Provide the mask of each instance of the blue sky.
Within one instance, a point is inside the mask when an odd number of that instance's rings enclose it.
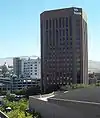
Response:
[[[40,13],[44,11],[44,10],[48,10],[52,9],[75,6],[78,7],[82,7],[87,14],[88,16],[88,40],[89,58],[91,60],[95,60],[100,61],[100,53],[99,55],[100,49],[100,45],[99,41],[100,35],[100,25],[99,27],[100,21],[100,1],[98,0],[94,1],[96,0],[60,0],[27,0],[1,0],[0,3],[0,58],[7,57],[18,56],[35,55],[40,56],[40,26],[39,22],[40,18]]]

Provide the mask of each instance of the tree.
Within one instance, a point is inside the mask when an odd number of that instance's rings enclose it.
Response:
[[[25,94],[27,98],[32,95],[35,95],[40,94],[41,90],[40,91],[40,86],[36,85],[38,86],[35,86],[31,87],[26,90],[26,94]]]
[[[16,95],[25,95],[26,91],[26,89],[21,89],[23,90],[18,90],[14,92]]]
[[[15,99],[15,95],[13,95],[7,94],[6,97],[9,101],[13,102]]]
[[[6,62],[2,67],[2,71],[3,77],[6,77],[6,73],[8,72],[8,67],[7,69]]]
[[[46,93],[48,93],[59,90],[60,89],[59,85],[49,85],[47,89],[46,88]]]

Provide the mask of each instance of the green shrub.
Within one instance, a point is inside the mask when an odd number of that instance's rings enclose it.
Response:
[[[99,86],[100,86],[100,83],[97,83],[94,85]]]

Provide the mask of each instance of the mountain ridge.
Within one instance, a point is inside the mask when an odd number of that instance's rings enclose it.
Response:
[[[88,60],[88,71],[91,72],[100,72],[100,61],[98,61]],[[13,57],[8,57],[6,58],[0,58],[0,65],[3,65],[6,61],[7,64],[12,66],[13,64]],[[21,58],[28,57],[28,56],[20,56]],[[29,56],[31,57],[37,57],[35,56]]]

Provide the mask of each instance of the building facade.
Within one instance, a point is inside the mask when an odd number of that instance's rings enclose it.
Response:
[[[40,58],[34,59],[29,58],[27,59],[22,59],[22,63],[20,64],[22,64],[21,68],[21,72],[24,78],[29,78],[36,79],[40,79],[41,77],[41,65],[40,61],[41,63]]]
[[[40,79],[41,77],[41,63],[40,58],[36,57],[38,58],[34,58],[26,57],[28,58],[23,58],[17,57],[19,58],[13,58],[13,62],[14,74],[18,76],[17,77],[21,78],[19,77],[21,77],[29,79],[28,78],[36,79]]]
[[[46,90],[47,89],[49,85],[58,85],[60,86],[65,85],[71,83],[75,84],[78,83],[82,83],[87,84],[88,82],[88,41],[87,36],[87,19],[86,15],[83,11],[82,8],[77,8],[73,7],[71,8],[59,9],[57,10],[45,11],[40,15],[41,27],[41,76],[42,90]]]
[[[34,58],[30,57],[20,58],[22,57],[16,57],[18,58],[13,58],[13,62],[14,74],[16,74],[12,77],[11,81],[11,85],[12,91],[18,90],[30,87],[35,85],[39,85],[40,87],[41,72],[41,59],[38,57]]]
[[[14,91],[23,89],[27,88],[26,89],[33,86],[38,86],[36,85],[40,86],[40,79],[24,78],[23,77],[17,78],[16,76],[12,78],[11,83],[12,81],[11,86],[11,90]]]
[[[21,73],[21,59],[19,57],[15,57],[14,59],[13,57],[13,70],[15,75],[17,75],[17,77],[20,77]]]

